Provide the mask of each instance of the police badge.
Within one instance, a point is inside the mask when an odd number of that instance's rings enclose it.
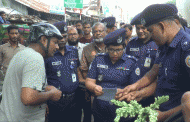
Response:
[[[185,60],[186,65],[190,68],[190,55],[188,55]]]
[[[122,37],[121,36],[117,39],[117,43],[121,43],[122,41]]]
[[[61,71],[59,71],[61,70],[57,71],[57,76],[60,77],[61,77]]]
[[[146,22],[144,18],[141,18],[141,24],[144,25],[146,24]]]
[[[102,75],[98,75],[98,81],[100,81],[100,83],[103,79],[103,75],[101,74]]]
[[[70,68],[73,69],[74,69],[74,61],[71,61],[71,63]]]
[[[140,68],[136,68],[135,72],[137,76],[138,75],[139,77],[140,73]]]
[[[67,26],[64,26],[64,31],[67,31]]]

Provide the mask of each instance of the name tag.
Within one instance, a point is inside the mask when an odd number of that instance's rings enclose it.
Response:
[[[146,57],[145,64],[144,62],[144,67],[150,67],[151,62],[151,58],[150,57]]]
[[[107,65],[97,64],[97,67],[101,68],[108,69],[108,66]]]
[[[160,67],[162,67],[162,63],[160,61],[159,66]]]
[[[63,63],[60,61],[56,61],[58,62],[52,62],[53,67],[54,66],[57,65],[61,65]]]
[[[74,73],[72,73],[72,82],[76,82],[76,74]]]
[[[139,51],[139,48],[130,48],[130,51]]]

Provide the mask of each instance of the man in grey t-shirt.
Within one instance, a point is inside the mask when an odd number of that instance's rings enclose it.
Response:
[[[61,39],[62,37],[61,33],[57,30],[55,26],[45,23],[38,23],[31,26],[31,32],[29,38],[30,43],[29,48],[25,48],[25,49],[17,53],[12,59],[8,67],[6,75],[4,80],[2,101],[0,105],[0,122],[8,121],[10,122],[14,121],[18,122],[45,122],[45,116],[46,104],[45,104],[48,100],[57,101],[61,98],[62,92],[53,86],[46,86],[46,79],[44,63],[44,58],[46,57],[53,56],[58,47],[57,43],[58,39]]]

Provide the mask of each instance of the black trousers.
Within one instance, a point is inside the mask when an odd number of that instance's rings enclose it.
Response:
[[[91,119],[92,114],[91,105],[91,95],[90,91],[84,88],[78,87],[77,92],[76,90],[76,94],[80,107],[81,111],[83,109],[84,116],[83,121],[84,122],[91,122],[92,117]]]
[[[48,101],[49,113],[48,118],[48,122],[81,122],[81,116],[82,112],[77,101],[76,94],[70,97],[63,98],[60,100],[56,102],[52,101]]]

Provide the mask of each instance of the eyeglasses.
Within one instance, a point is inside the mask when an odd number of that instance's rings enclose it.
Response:
[[[14,34],[18,35],[20,33],[10,33],[8,34],[14,35]]]
[[[115,49],[117,50],[112,49],[108,49],[108,52],[112,53],[117,52],[115,53],[120,53],[124,50],[122,49]]]
[[[103,30],[100,30],[96,31],[92,31],[95,33],[99,33],[97,32],[101,33],[105,31]]]
[[[68,33],[69,36],[76,36],[78,34],[76,33]]]

